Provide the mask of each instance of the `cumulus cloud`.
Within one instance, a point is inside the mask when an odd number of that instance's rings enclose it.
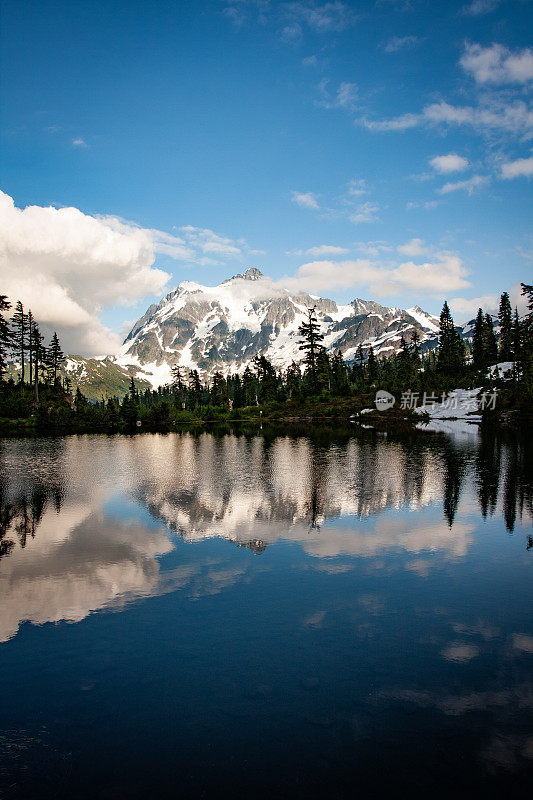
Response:
[[[13,301],[19,299],[47,329],[57,329],[67,350],[89,354],[113,352],[119,344],[119,339],[100,322],[98,315],[102,307],[134,302],[147,295],[161,292],[170,275],[154,266],[154,244],[148,232],[134,227],[118,229],[115,225],[85,214],[75,208],[62,208],[29,206],[22,210],[15,207],[12,197],[0,192],[0,257],[3,290]]]
[[[349,215],[350,220],[353,224],[370,223],[379,221],[378,213],[379,209],[379,204],[369,201],[358,206],[354,212]]]
[[[313,192],[309,192],[305,193],[296,191],[291,192],[292,197],[292,201],[302,208],[313,209],[318,209],[319,205],[315,195]]]
[[[454,153],[445,155],[437,156],[429,161],[430,165],[438,172],[444,174],[464,170],[470,165],[467,159]]]
[[[464,70],[474,78],[478,84],[523,84],[533,80],[533,51],[529,48],[512,51],[502,45],[496,43],[487,47],[477,44],[467,44],[461,58],[460,63]]]
[[[469,320],[475,317],[479,308],[482,308],[485,313],[497,314],[499,303],[499,296],[494,294],[490,294],[468,299],[457,296],[449,301],[450,310],[463,321]]]
[[[96,355],[116,352],[121,344],[120,338],[100,322],[100,314],[104,308],[132,304],[147,296],[160,294],[169,279],[169,274],[154,266],[156,254],[163,254],[188,264],[216,264],[251,252],[244,240],[235,241],[206,228],[183,226],[177,235],[154,229],[144,228],[114,216],[101,217],[88,215],[75,208],[63,208],[31,206],[19,210],[8,195],[0,192],[0,264],[2,276],[2,290],[13,302],[20,299],[25,307],[31,310],[47,336],[56,329],[66,352]]]
[[[501,176],[505,179],[510,179],[518,177],[533,177],[533,157],[523,158],[508,162],[503,163],[501,167]]]
[[[363,286],[367,287],[375,296],[383,296],[413,291],[440,296],[470,286],[466,270],[458,256],[447,252],[436,252],[432,259],[418,264],[411,260],[396,264],[363,259],[347,260],[342,261],[318,260],[302,264],[293,278],[284,278],[282,284],[290,288],[306,289],[312,291],[328,291]]]
[[[471,195],[476,191],[489,183],[491,179],[487,176],[476,175],[467,180],[447,183],[437,191],[441,194],[446,194],[457,191],[464,191]]]

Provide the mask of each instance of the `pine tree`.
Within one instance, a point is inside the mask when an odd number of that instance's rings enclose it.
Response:
[[[480,371],[484,369],[486,365],[484,347],[484,317],[482,309],[479,307],[474,325],[472,347],[472,362],[475,369]]]
[[[298,333],[302,338],[299,344],[299,349],[305,352],[304,362],[307,366],[313,388],[316,392],[317,382],[316,368],[318,352],[322,347],[320,343],[325,337],[320,332],[320,326],[317,319],[316,312],[316,307],[308,308],[308,320],[300,325],[298,329]]]
[[[54,332],[48,351],[48,356],[50,368],[55,385],[58,379],[58,372],[65,360],[65,357],[61,348],[60,345],[59,339],[56,332]]]
[[[445,301],[440,316],[439,342],[437,363],[439,369],[447,376],[455,376],[462,369],[464,362],[464,345],[455,327],[454,322],[447,301]]]
[[[270,402],[275,400],[277,391],[277,378],[275,370],[270,361],[263,355],[254,357],[253,362],[256,371],[258,387],[258,394],[261,403]]]
[[[345,361],[340,350],[334,356],[331,362],[332,376],[334,389],[337,394],[342,396],[348,393],[349,384],[348,379],[348,374]]]
[[[14,339],[20,355],[21,369],[20,379],[21,383],[25,383],[25,364],[28,329],[28,321],[20,299],[16,304],[15,311],[12,318],[12,322],[14,330]]]
[[[300,366],[294,361],[287,367],[286,376],[286,385],[288,393],[290,399],[292,399],[293,395],[299,391],[302,383]]]
[[[508,293],[503,291],[500,299],[499,312],[500,337],[499,348],[499,359],[504,362],[513,360],[513,327],[512,310]]]
[[[35,403],[39,404],[39,386],[40,374],[39,372],[42,367],[43,371],[46,364],[46,349],[43,345],[43,338],[44,338],[40,332],[38,324],[34,321],[32,323],[32,328],[30,331],[30,338],[33,355],[34,377]]]
[[[487,313],[485,314],[483,331],[483,339],[485,362],[488,366],[497,363],[498,353],[497,343],[494,331],[493,323],[491,315]]]
[[[213,374],[213,380],[211,388],[211,403],[215,406],[223,407],[228,405],[228,388],[226,380],[222,374],[218,371]]]
[[[254,405],[258,405],[257,388],[256,379],[249,366],[247,366],[243,374],[243,378],[242,378],[245,403],[246,406]]]
[[[322,346],[318,352],[316,358],[316,386],[319,391],[327,390],[331,392],[332,374],[331,364],[328,353]]]
[[[9,352],[12,346],[12,335],[9,322],[4,316],[2,312],[8,311],[11,307],[11,304],[6,295],[0,295],[0,380],[7,368],[7,360]]]
[[[197,370],[190,370],[189,375],[189,390],[192,400],[194,407],[202,404],[203,387]]]
[[[31,386],[33,382],[33,328],[34,322],[32,313],[30,308],[27,317],[27,327],[28,345],[29,367],[29,382]]]
[[[376,357],[372,346],[369,347],[366,365],[366,370],[367,376],[369,381],[374,382],[376,379],[378,374]]]

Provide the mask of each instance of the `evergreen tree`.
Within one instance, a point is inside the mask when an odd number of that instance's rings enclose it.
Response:
[[[498,315],[500,328],[499,359],[504,362],[513,360],[513,327],[512,310],[508,293],[505,292],[501,295]]]
[[[348,373],[343,356],[340,350],[333,356],[331,363],[333,386],[336,393],[341,396],[348,394],[349,385],[348,378]]]
[[[12,318],[12,323],[14,330],[14,339],[20,356],[21,370],[20,379],[21,383],[25,383],[25,363],[27,342],[28,330],[28,323],[27,316],[24,312],[23,306],[20,300],[16,304],[15,311]]]
[[[244,391],[241,378],[237,373],[233,379],[233,408],[242,408],[245,403]]]
[[[9,321],[4,317],[3,312],[7,311],[12,307],[6,295],[0,295],[0,381],[7,368],[7,358],[12,345],[12,335],[9,323]]]
[[[515,363],[514,373],[515,378],[519,378],[521,373],[522,353],[522,326],[516,306],[513,317],[512,335],[513,345],[513,352]]]
[[[247,366],[243,374],[243,386],[245,405],[248,406],[258,404],[257,389],[256,379],[249,366]]]
[[[39,391],[40,369],[44,370],[46,363],[46,349],[43,345],[43,338],[44,338],[40,332],[38,324],[34,320],[32,323],[32,328],[30,331],[30,337],[33,356],[35,404],[39,404]]]
[[[55,384],[58,378],[58,372],[65,360],[65,357],[60,346],[60,342],[56,332],[54,332],[48,351],[48,355],[49,363],[54,383]]]
[[[286,372],[286,376],[285,380],[288,394],[290,399],[299,391],[302,381],[300,367],[294,360],[289,366]]]
[[[307,366],[313,389],[316,391],[317,383],[317,379],[316,370],[318,353],[322,347],[320,343],[325,337],[320,332],[320,326],[317,319],[316,312],[316,307],[308,308],[308,319],[299,326],[298,333],[302,338],[299,344],[299,349],[305,352],[304,362]]]
[[[483,332],[483,339],[485,362],[488,366],[497,363],[498,353],[497,343],[494,331],[492,316],[489,313],[485,314]]]
[[[29,367],[29,382],[31,386],[33,382],[33,328],[34,322],[32,313],[30,308],[27,317],[27,327],[28,345]]]
[[[193,406],[194,407],[198,406],[202,404],[203,389],[201,381],[199,375],[198,371],[196,370],[190,370],[189,375],[189,391]]]
[[[481,371],[486,367],[484,344],[484,316],[481,308],[479,308],[474,325],[472,347],[472,362],[475,369]]]
[[[332,371],[329,356],[325,349],[322,346],[318,351],[316,358],[316,388],[320,391],[326,390],[331,391],[332,375]]]
[[[258,388],[258,398],[261,403],[270,402],[275,400],[277,391],[277,376],[274,368],[270,361],[264,355],[254,357],[253,362],[256,372]]]
[[[172,368],[171,372],[172,376],[172,386],[178,397],[179,406],[183,409],[185,406],[185,392],[186,386],[180,365],[176,364]]]
[[[447,376],[452,377],[457,375],[461,370],[464,364],[464,345],[455,327],[449,307],[445,300],[440,316],[439,342],[437,363],[439,369]]]
[[[378,374],[377,363],[373,348],[371,345],[368,352],[366,367],[366,372],[368,380],[372,382],[376,380]]]
[[[215,406],[223,407],[228,405],[228,388],[226,380],[222,374],[218,371],[213,374],[213,380],[211,388],[211,403]]]

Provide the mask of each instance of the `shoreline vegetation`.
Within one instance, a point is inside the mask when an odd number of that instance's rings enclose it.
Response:
[[[498,336],[491,317],[480,309],[475,322],[471,347],[459,335],[446,302],[440,316],[439,344],[436,350],[424,352],[416,331],[408,342],[402,335],[399,350],[389,357],[377,358],[371,347],[360,347],[354,363],[346,364],[340,352],[331,356],[321,344],[323,338],[314,308],[308,309],[308,318],[299,328],[300,346],[303,356],[301,364],[293,362],[285,371],[278,371],[265,356],[257,356],[241,374],[226,376],[216,371],[209,381],[202,380],[198,372],[174,366],[172,383],[154,390],[140,388],[132,376],[128,392],[121,398],[113,395],[91,403],[78,388],[74,393],[63,367],[65,359],[55,332],[49,347],[45,347],[36,320],[18,302],[11,320],[5,314],[12,307],[6,296],[0,295],[0,435],[56,435],[76,433],[123,433],[176,431],[189,426],[210,426],[217,423],[243,426],[358,423],[378,429],[410,429],[429,418],[427,414],[417,413],[409,398],[432,397],[437,404],[456,389],[478,389],[496,395],[496,404],[481,411],[481,424],[512,426],[533,421],[533,286],[521,284],[528,303],[528,313],[521,319],[516,310],[513,314],[507,293],[501,295]],[[395,406],[386,410],[375,409],[375,396],[379,389],[395,397]],[[18,380],[4,377],[17,358],[19,367]],[[494,365],[504,362],[512,364],[505,378]],[[455,418],[452,408],[447,419]]]

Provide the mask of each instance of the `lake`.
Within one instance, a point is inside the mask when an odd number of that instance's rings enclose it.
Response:
[[[248,435],[235,430],[160,435],[92,436],[0,440],[0,660],[2,684],[0,711],[0,781],[2,798],[162,798],[213,797],[229,791],[233,797],[363,797],[404,790],[415,796],[513,796],[529,788],[533,770],[533,490],[532,436],[461,429],[443,435],[421,432],[392,437],[353,425],[350,430],[266,430]]]

